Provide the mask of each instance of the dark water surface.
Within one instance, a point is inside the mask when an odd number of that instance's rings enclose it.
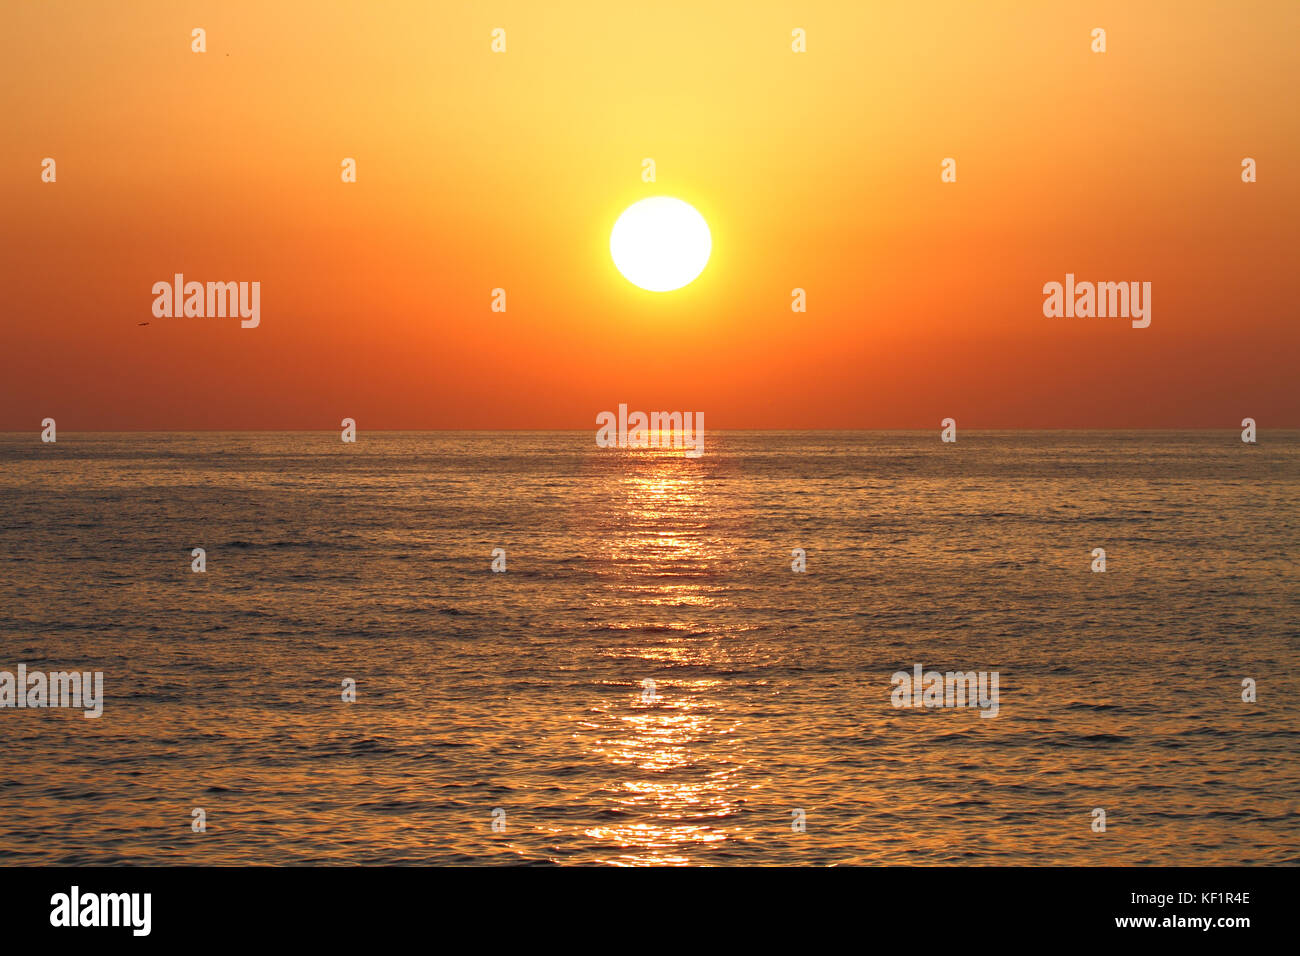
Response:
[[[120,435],[0,435],[0,669],[103,670],[107,702],[97,721],[70,710],[0,709],[0,863],[602,862],[625,863],[1300,863],[1300,709],[1296,695],[1300,616],[1300,433],[1262,432],[1258,446],[1242,445],[1237,432],[964,432],[953,446],[928,433],[714,433],[698,461],[670,452],[597,450],[591,433],[364,433],[350,446],[335,433]],[[914,667],[1000,673],[1000,711],[992,720],[973,709],[894,709],[889,675]],[[807,573],[791,573],[791,548],[807,549]],[[207,573],[190,572],[193,547],[207,549]],[[488,570],[495,547],[506,549],[507,573]],[[1258,702],[1241,701],[1242,679],[1258,681]],[[1107,573],[1089,570],[1095,547],[1107,550]],[[207,833],[191,832],[193,809],[207,811]],[[1107,811],[1107,832],[1092,832],[1093,808]],[[340,700],[345,678],[357,681],[357,703]],[[807,833],[792,832],[793,810],[805,811]],[[505,811],[505,833],[492,832],[495,808]]]

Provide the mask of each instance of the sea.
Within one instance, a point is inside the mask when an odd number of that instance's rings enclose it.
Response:
[[[0,707],[0,864],[1216,865],[1300,863],[1300,432],[1262,430],[1255,445],[1233,431],[962,431],[952,444],[928,432],[715,432],[704,453],[596,447],[592,432],[364,432],[347,444],[338,432],[62,433],[49,444],[35,431],[0,435],[0,670],[103,672],[102,717],[73,708]],[[895,675],[916,670],[998,675],[998,708],[897,703]]]

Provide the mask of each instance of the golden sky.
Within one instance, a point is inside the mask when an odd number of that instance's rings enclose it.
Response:
[[[4,226],[0,429],[35,431],[51,415],[60,429],[333,428],[347,415],[364,428],[593,428],[595,414],[624,402],[637,409],[703,410],[711,428],[934,428],[948,415],[966,427],[1235,427],[1249,414],[1264,428],[1300,425],[1300,339],[1295,298],[1300,128],[1297,2],[700,2],[173,2],[19,2],[4,10],[0,213]],[[676,293],[646,293],[622,279],[609,258],[608,233],[623,208],[648,195],[672,195],[694,204],[713,231],[713,258],[698,280]],[[1152,282],[1152,323],[1043,317],[1043,285],[1071,272],[1081,280]],[[151,286],[180,272],[197,281],[260,281],[261,326],[244,330],[237,319],[153,317]],[[1241,182],[1242,157],[1258,161],[1258,183]],[[790,312],[792,288],[807,289],[808,312]],[[342,158],[357,159],[357,183],[340,181]],[[942,158],[957,160],[957,183],[940,182]],[[191,53],[192,28],[206,29],[207,53]],[[1107,30],[1107,52],[1091,52],[1092,28]],[[57,160],[57,182],[41,182],[42,158]],[[791,52],[793,28],[807,30],[807,53]],[[641,182],[642,158],[656,160],[657,183]],[[495,287],[507,290],[507,312],[489,310]],[[507,52],[490,51],[494,27],[506,29]]]

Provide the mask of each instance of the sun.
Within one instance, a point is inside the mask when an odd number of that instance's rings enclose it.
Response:
[[[712,243],[710,230],[702,215],[687,202],[666,195],[640,200],[626,209],[614,224],[610,237],[611,256],[620,273],[637,287],[654,292],[667,292],[682,288],[698,277],[710,258]]]

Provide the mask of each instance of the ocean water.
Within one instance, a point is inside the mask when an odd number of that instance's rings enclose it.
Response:
[[[1264,431],[1254,447],[1233,432],[962,432],[954,445],[934,433],[709,433],[706,455],[596,449],[592,433],[373,433],[348,446],[334,433],[73,434],[0,436],[0,669],[103,670],[106,702],[99,720],[68,710],[0,709],[0,862],[29,864],[460,863],[763,864],[1300,864],[1300,711],[1296,691],[1300,622],[1300,433]],[[990,720],[971,708],[898,709],[891,704],[891,673],[924,669],[999,672],[999,714]],[[193,547],[206,548],[207,573],[190,572]],[[493,548],[506,549],[507,572],[490,571]],[[793,548],[806,549],[807,572],[791,572]],[[1258,701],[1242,702],[1242,679],[1257,681]],[[1089,570],[1096,547],[1107,551],[1106,573]],[[1093,808],[1106,810],[1107,832],[1093,832]],[[206,811],[207,832],[192,832],[193,809]],[[356,680],[357,702],[342,701],[343,680]]]

